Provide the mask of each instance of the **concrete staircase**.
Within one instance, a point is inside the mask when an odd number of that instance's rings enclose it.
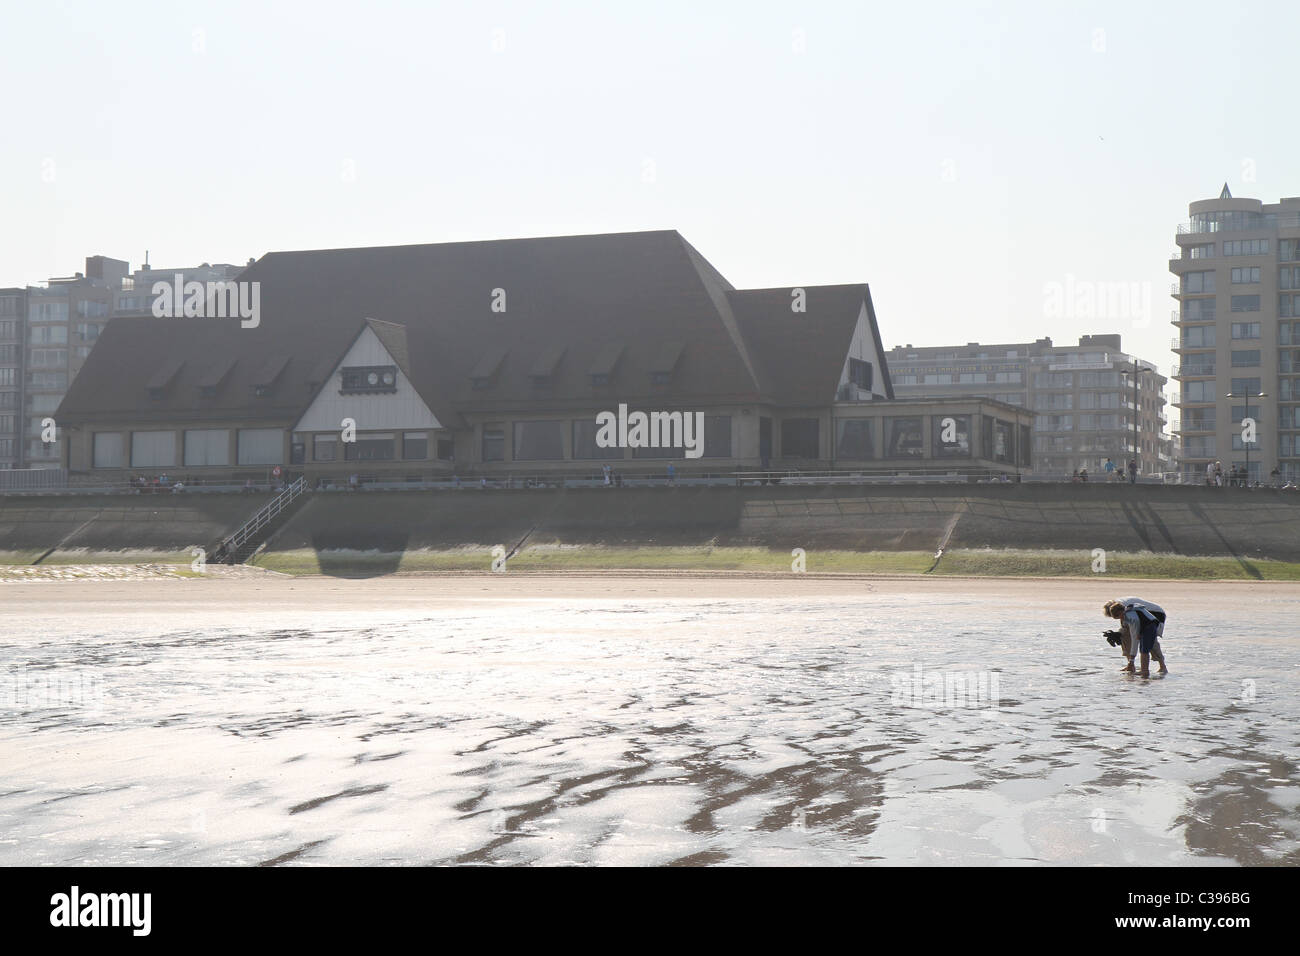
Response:
[[[304,478],[300,477],[264,505],[237,530],[216,544],[211,553],[211,560],[217,563],[240,564],[248,560],[267,539],[292,516],[301,505],[307,486]]]

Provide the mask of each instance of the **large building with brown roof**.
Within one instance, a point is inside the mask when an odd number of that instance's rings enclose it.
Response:
[[[257,284],[257,319],[123,317],[108,324],[57,413],[67,468],[113,480],[130,473],[253,474],[276,467],[313,478],[357,473],[394,479],[595,470],[612,462],[621,472],[663,471],[666,459],[681,459],[682,472],[763,466],[823,467],[874,459],[939,457],[938,421],[912,413],[902,425],[881,417],[893,394],[869,290],[865,284],[738,291],[674,230],[620,234],[270,253],[243,270],[237,281]],[[621,410],[702,415],[703,435],[696,447],[605,447],[598,416]],[[983,446],[973,436],[996,402],[959,414],[966,456],[980,460]],[[998,438],[1002,466],[1016,465],[1020,415],[999,405],[1011,442]]]

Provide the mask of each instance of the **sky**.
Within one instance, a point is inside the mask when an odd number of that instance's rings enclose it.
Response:
[[[1269,201],[1300,194],[1300,125],[1293,121],[1297,10],[1288,2],[910,3],[617,2],[613,3],[85,3],[0,0],[8,43],[0,65],[0,286],[35,284],[84,269],[85,256],[99,254],[160,267],[243,261],[273,251],[675,228],[739,289],[869,282],[885,347],[1027,341],[1046,336],[1070,345],[1083,333],[1120,332],[1124,345],[1167,373],[1172,357],[1168,263],[1189,202],[1217,196],[1225,181],[1234,194]]]

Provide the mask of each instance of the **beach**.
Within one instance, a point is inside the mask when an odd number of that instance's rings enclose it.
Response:
[[[1293,623],[1300,585],[1278,582],[1196,582],[722,574],[456,574],[362,578],[292,577],[245,569],[194,577],[7,581],[0,586],[5,631],[0,646],[0,864],[326,865],[511,864],[1296,865],[1300,860],[1296,679],[1300,656]],[[1120,674],[1121,657],[1102,640],[1104,600],[1139,593],[1170,611],[1164,644],[1172,674],[1152,681]]]

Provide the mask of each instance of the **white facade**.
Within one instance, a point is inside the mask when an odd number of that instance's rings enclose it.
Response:
[[[294,427],[293,432],[313,432],[340,431],[343,419],[350,418],[355,421],[357,430],[438,429],[443,427],[401,370],[396,369],[396,391],[379,394],[340,394],[342,386],[342,369],[352,367],[398,365],[395,360],[371,328],[366,327],[318,393],[311,405]]]

